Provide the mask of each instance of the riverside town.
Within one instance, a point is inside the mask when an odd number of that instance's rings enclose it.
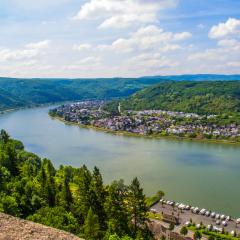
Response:
[[[58,117],[65,121],[107,130],[115,132],[125,132],[135,134],[150,136],[172,136],[188,138],[203,139],[230,140],[229,141],[237,142],[240,141],[240,125],[236,123],[221,124],[217,121],[218,115],[201,115],[193,113],[188,113],[160,110],[150,110],[134,111],[130,110],[122,111],[120,102],[116,113],[112,114],[107,108],[107,103],[103,101],[84,101],[71,104],[62,105],[54,109],[50,110],[49,114],[54,117]]]

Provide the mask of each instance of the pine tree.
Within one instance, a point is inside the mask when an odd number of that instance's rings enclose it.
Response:
[[[42,196],[45,200],[47,204],[51,207],[55,206],[55,195],[56,197],[55,185],[54,176],[56,171],[53,166],[50,160],[44,159],[43,161],[40,169],[39,180],[41,187],[41,194]]]
[[[88,212],[87,217],[84,224],[84,233],[87,240],[91,240],[100,239],[99,237],[100,233],[100,227],[98,217],[99,216],[95,215],[91,207]]]
[[[129,193],[128,197],[129,211],[132,218],[133,223],[133,227],[134,235],[136,235],[138,228],[138,227],[145,228],[145,220],[147,216],[147,211],[146,198],[144,194],[143,195],[143,190],[140,186],[139,180],[136,178],[134,178],[130,186],[129,187]]]
[[[92,179],[90,187],[90,193],[89,191],[90,196],[91,206],[93,210],[98,216],[100,225],[102,229],[105,229],[106,227],[106,222],[105,224],[106,218],[106,214],[104,209],[105,195],[105,191],[104,189],[102,177],[100,172],[98,168],[96,167],[95,167],[93,172]]]
[[[89,193],[92,177],[91,173],[87,168],[84,164],[84,166],[76,171],[73,180],[77,187],[74,200],[73,207],[74,216],[78,218],[78,219],[81,225],[82,224],[86,218],[90,207],[91,207],[91,201]]]
[[[203,237],[202,236],[201,232],[197,231],[194,233],[194,238],[195,240],[199,240]]]
[[[186,235],[188,234],[188,228],[187,230],[186,226],[183,226],[180,231],[181,234],[185,236]]]
[[[0,141],[4,144],[5,144],[9,141],[10,137],[6,131],[2,129],[0,132]]]
[[[69,177],[65,175],[63,182],[63,198],[65,203],[65,207],[68,211],[70,208],[70,206],[72,202],[72,195],[70,190],[70,186],[69,185],[70,181]]]
[[[128,224],[130,219],[125,201],[126,196],[127,192],[127,188],[124,184],[123,180],[119,180],[121,181],[115,181],[109,186],[108,191],[108,195],[106,199],[105,206],[105,210],[107,214],[108,222],[108,232],[111,234],[115,233],[120,236],[121,236],[125,235],[129,233],[129,229]]]

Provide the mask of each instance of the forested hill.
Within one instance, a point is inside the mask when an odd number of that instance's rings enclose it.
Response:
[[[17,108],[49,103],[54,103],[64,101],[70,101],[92,99],[109,99],[127,97],[136,92],[144,88],[158,83],[162,81],[171,80],[181,81],[186,80],[198,81],[209,80],[213,81],[218,80],[240,80],[240,75],[208,75],[193,75],[171,76],[157,76],[137,78],[125,78],[93,79],[28,79],[6,78],[0,78],[0,111]]]
[[[161,78],[147,79],[144,78],[140,79],[121,78],[103,79],[74,79],[76,80],[68,79],[22,79],[0,78],[0,111],[4,110],[36,105],[50,103],[54,103],[64,101],[68,101],[92,99],[109,99],[126,97],[145,87],[155,84],[161,81]]]
[[[206,81],[202,82],[188,81],[177,82],[173,81],[166,81],[142,90],[134,94],[122,102],[123,109],[141,110],[146,109],[156,109],[178,111],[199,113],[200,114],[209,114],[240,113],[240,81]]]

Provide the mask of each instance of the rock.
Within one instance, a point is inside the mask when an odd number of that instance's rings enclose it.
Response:
[[[60,230],[49,227],[39,224],[28,221],[14,217],[1,213],[0,214],[0,240],[83,240],[78,237],[70,233]]]

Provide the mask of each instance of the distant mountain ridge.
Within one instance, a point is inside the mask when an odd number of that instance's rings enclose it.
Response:
[[[142,78],[161,78],[165,80],[183,81],[185,80],[190,81],[225,81],[240,80],[240,74],[229,75],[219,74],[193,74],[195,75],[190,74],[187,74],[183,75],[178,75],[160,76],[153,76],[151,77],[147,76]]]
[[[91,99],[105,99],[124,98],[133,94],[142,89],[161,82],[169,80],[181,81],[185,80],[190,81],[201,81],[210,80],[214,81],[219,80],[229,81],[234,80],[240,80],[240,75],[214,75],[204,74],[202,75],[157,76],[134,78],[97,78],[87,79],[47,78],[35,78],[29,79],[0,77],[0,111],[25,107],[29,107],[42,104],[53,103],[67,101],[71,101]]]

